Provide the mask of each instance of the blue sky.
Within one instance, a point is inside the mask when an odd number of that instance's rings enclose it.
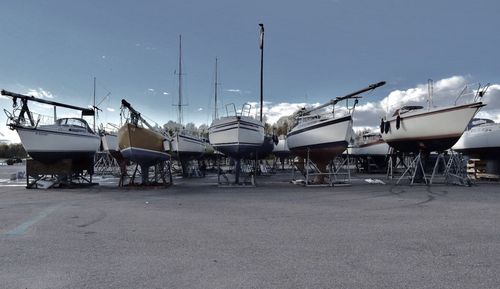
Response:
[[[266,111],[274,112],[273,119],[304,103],[322,103],[332,98],[361,88],[384,79],[388,84],[368,95],[361,104],[377,103],[394,92],[417,87],[431,78],[436,81],[460,78],[460,85],[467,82],[499,83],[498,57],[500,17],[500,1],[401,1],[391,0],[369,1],[349,0],[267,1],[194,0],[174,1],[46,1],[1,1],[0,6],[0,88],[22,93],[39,93],[58,101],[84,106],[91,104],[93,76],[97,77],[98,100],[109,94],[102,104],[101,122],[116,122],[119,117],[120,100],[125,97],[138,110],[160,124],[177,118],[173,105],[177,97],[177,83],[174,75],[178,59],[178,35],[183,34],[184,96],[186,103],[184,121],[198,124],[210,122],[213,103],[214,58],[219,57],[220,95],[225,103],[234,102],[239,106],[245,102],[257,102],[259,97],[259,74],[258,23],[265,23],[265,89]],[[10,108],[10,103],[2,98],[0,102],[3,108]],[[7,128],[1,125],[0,132],[10,136]],[[0,121],[5,122],[3,114]]]

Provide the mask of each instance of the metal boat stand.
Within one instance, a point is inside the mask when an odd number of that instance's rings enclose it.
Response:
[[[196,160],[177,160],[172,163],[172,173],[175,175],[179,175],[183,177],[184,178],[199,178],[203,177],[203,174]]]
[[[334,173],[330,174],[333,178],[333,183],[337,185],[351,185],[351,158],[348,153],[345,155],[340,155],[331,161],[329,171]]]
[[[390,146],[386,155],[387,164],[386,165],[387,169],[386,176],[387,179],[394,179],[395,170],[402,166],[405,170],[408,168],[407,163],[409,163],[412,161],[406,161],[405,163],[405,159],[412,158],[401,153],[399,153],[391,147]]]
[[[398,179],[396,183],[397,184],[399,184],[402,179],[407,175],[410,176],[409,181],[410,181],[410,185],[414,185],[415,181],[419,181],[423,180],[424,181],[426,185],[430,183],[429,182],[425,174],[425,171],[424,166],[422,162],[422,154],[420,151],[407,165],[406,169],[403,173]]]
[[[220,155],[217,159],[217,179],[219,187],[255,187],[256,185],[255,177],[256,173],[256,168],[257,160],[253,161],[249,161],[245,162],[240,159],[234,161],[234,166],[230,174],[228,170],[224,170],[221,165],[221,158]],[[232,177],[234,174],[234,180]]]
[[[298,162],[293,162],[292,167],[292,182],[300,181],[295,178],[296,172],[300,172],[306,179],[302,182],[306,186],[328,186],[332,187],[335,185],[350,185],[351,180],[349,154],[345,157],[339,156],[329,162],[328,170],[324,172],[310,159],[310,150],[308,147],[306,158]],[[314,183],[314,181],[317,177],[322,178],[322,177],[327,178],[327,182],[318,183]]]
[[[435,179],[440,176],[443,178],[445,184],[453,184],[463,186],[470,186],[472,183],[468,176],[467,171],[467,166],[464,159],[462,155],[451,150],[448,153],[446,152],[439,153],[434,166],[433,172],[430,179],[430,184],[433,184]],[[445,168],[441,176],[439,173],[439,166],[441,165]],[[448,160],[445,159],[448,155]]]
[[[197,161],[191,160],[192,161],[188,161],[186,168],[187,172],[187,177],[190,178],[199,178],[203,177],[203,175],[201,171]]]
[[[122,174],[118,185],[119,187],[130,186],[160,186],[167,187],[173,184],[173,179],[171,171],[171,161],[162,161],[148,167],[141,167],[139,164],[135,163],[132,165],[127,167],[125,174]],[[130,169],[132,169],[132,174],[129,176]],[[140,179],[140,182],[137,182],[137,179]]]
[[[401,176],[397,180],[396,184],[399,184],[406,176],[409,177],[410,185],[412,185],[418,181],[430,185],[438,183],[461,185],[462,186],[470,186],[471,182],[467,175],[466,166],[462,156],[454,151],[442,152],[437,155],[433,165],[432,175],[426,175],[425,166],[422,160],[423,156],[423,152],[420,152],[414,157],[410,161],[407,165],[407,168]]]
[[[107,175],[120,176],[120,169],[119,165],[117,161],[109,152],[106,151],[96,152],[94,164],[94,169],[95,175],[102,176]]]

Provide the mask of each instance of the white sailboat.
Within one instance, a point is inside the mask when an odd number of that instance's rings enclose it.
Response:
[[[235,114],[214,119],[209,129],[209,139],[210,143],[214,148],[227,156],[237,159],[249,157],[257,152],[261,147],[264,141],[264,127],[261,122],[251,117],[249,112],[251,107],[249,104],[245,104],[240,112],[237,112],[234,108]]]
[[[378,157],[378,156],[383,157],[387,155],[389,147],[387,143],[383,140],[381,135],[378,133],[366,133],[359,138],[355,140],[353,146],[348,148],[349,155],[365,157],[365,156]]]
[[[500,155],[498,153],[500,150],[500,124],[486,119],[477,119],[472,121],[470,127],[465,131],[457,142],[452,148],[454,150],[460,152],[473,158],[478,158],[482,160],[496,160],[500,159]]]
[[[260,23],[259,47],[261,52],[260,63],[260,120],[250,117],[251,106],[248,104],[244,104],[240,112],[237,111],[235,105],[233,104],[226,105],[227,116],[218,118],[217,105],[217,58],[215,68],[215,110],[214,119],[209,129],[209,138],[210,142],[215,149],[230,157],[235,158],[238,162],[242,158],[259,155],[259,153],[266,154],[272,152],[273,144],[271,139],[265,137],[262,111],[263,113],[263,63],[264,41],[264,25]],[[233,114],[229,114],[228,109],[232,105],[233,110]]]
[[[260,90],[260,120],[255,119],[250,116],[251,107],[248,103],[244,104],[241,110],[237,111],[234,104],[226,105],[226,111],[227,115],[224,117],[218,117],[217,104],[217,60],[216,58],[215,71],[215,110],[213,122],[209,128],[209,140],[214,149],[235,160],[235,183],[239,184],[239,178],[241,166],[241,159],[258,156],[260,153],[271,152],[272,146],[269,150],[268,142],[265,142],[264,126],[262,120],[263,94],[263,59],[264,37],[264,25],[259,23],[260,29],[260,42],[259,46],[261,51]],[[228,111],[228,106],[233,108],[231,115]]]
[[[227,111],[228,105],[226,105],[227,116],[223,117],[218,117],[217,112],[217,78],[216,76],[215,87],[215,110],[214,119],[208,130],[209,134],[209,141],[212,147],[217,151],[235,160],[235,183],[239,184],[239,179],[241,167],[241,158],[254,158],[264,146],[265,135],[264,134],[264,127],[261,121],[253,118],[250,115],[251,106],[245,103],[238,113],[234,104],[230,104],[233,108],[233,113],[231,114]],[[216,71],[217,69],[217,59],[216,61]]]
[[[283,138],[278,140],[278,144],[274,146],[273,152],[272,152],[276,157],[281,158],[285,158],[289,156],[290,155],[290,151],[288,148],[287,143],[287,139],[285,138]]]
[[[94,155],[99,148],[100,142],[100,138],[89,126],[87,122],[83,119],[83,116],[90,116],[94,115],[94,110],[46,100],[2,90],[1,94],[12,98],[16,108],[18,104],[17,101],[21,101],[23,107],[14,110],[14,115],[4,110],[8,118],[8,126],[12,129],[17,131],[23,146],[27,153],[35,160],[45,163],[53,163],[65,159],[70,159],[73,163],[84,164],[92,163]],[[34,118],[35,114],[30,111],[28,105],[29,101],[52,105],[54,106],[54,115],[52,124],[44,123],[41,114],[35,122]],[[57,118],[56,111],[56,107],[60,107],[77,110],[82,112],[82,118]]]
[[[115,152],[119,151],[118,140],[118,131],[119,127],[118,127],[113,124],[109,123],[105,126],[101,125],[98,131],[101,138],[101,140],[102,150],[108,152]]]
[[[440,152],[451,148],[459,139],[470,121],[482,106],[486,106],[482,102],[478,101],[484,94],[489,86],[477,89],[472,103],[442,107],[432,107],[432,94],[429,92],[429,106],[426,110],[421,106],[404,106],[395,111],[393,115],[382,120],[380,127],[383,139],[392,147],[401,152],[417,152],[422,151],[429,152],[436,151]],[[457,100],[463,95],[461,94],[457,98]],[[430,87],[429,91],[433,91]]]
[[[223,117],[218,117],[217,104],[217,60],[216,58],[215,89],[215,108],[214,119],[209,129],[209,140],[211,145],[217,150],[229,157],[236,159],[246,158],[257,152],[264,142],[264,127],[261,121],[255,119],[250,116],[251,105],[245,103],[238,113],[234,104],[230,104],[226,105],[226,110],[227,116]],[[227,110],[232,107],[232,112]]]
[[[331,105],[335,106],[340,101],[352,98],[360,98],[356,95],[372,90],[385,84],[385,82],[379,82],[368,87],[342,97],[338,97],[325,104],[312,109],[299,111],[295,118],[295,125],[287,136],[287,144],[291,153],[300,157],[304,158],[308,157],[322,169],[335,157],[345,151],[352,136],[352,127],[353,121],[352,116],[357,100],[353,107],[347,115],[340,117],[335,117],[334,113],[322,114],[313,114],[311,113]]]
[[[184,128],[175,132],[172,138],[171,145],[172,156],[182,161],[200,158],[206,151],[206,142],[198,136],[190,132],[186,131]],[[182,98],[182,48],[182,39],[180,34],[179,38],[179,42],[178,85],[178,122],[181,126],[183,122],[182,111],[182,105],[183,107]]]

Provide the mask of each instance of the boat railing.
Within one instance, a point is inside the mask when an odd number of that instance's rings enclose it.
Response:
[[[236,107],[234,103],[230,103],[225,105],[226,112],[226,116],[237,116],[237,112]]]
[[[54,124],[54,117],[52,116],[44,115],[32,112],[25,112],[30,114],[32,119],[34,120],[34,127],[30,121],[30,117],[27,115],[21,116],[22,108],[16,108],[12,113],[4,108],[4,111],[7,117],[7,126],[15,125],[25,127],[32,127],[36,128],[40,125],[49,125]]]
[[[250,104],[246,103],[242,106],[242,109],[240,115],[243,116],[250,116],[252,106]]]
[[[252,106],[248,103],[245,103],[242,107],[242,109],[238,112],[234,103],[230,103],[225,105],[226,111],[226,115],[229,116],[250,116]]]
[[[490,85],[490,83],[487,84],[483,86],[479,83],[476,85],[479,86],[475,90],[469,87],[473,85],[465,85],[464,87],[455,100],[455,104],[456,106],[460,98],[467,97],[467,96],[472,97],[473,101],[473,102],[477,102],[481,98],[482,98],[488,89]]]

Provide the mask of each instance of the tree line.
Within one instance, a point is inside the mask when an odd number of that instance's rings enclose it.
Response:
[[[0,158],[24,158],[28,157],[26,152],[21,144],[0,144]]]

